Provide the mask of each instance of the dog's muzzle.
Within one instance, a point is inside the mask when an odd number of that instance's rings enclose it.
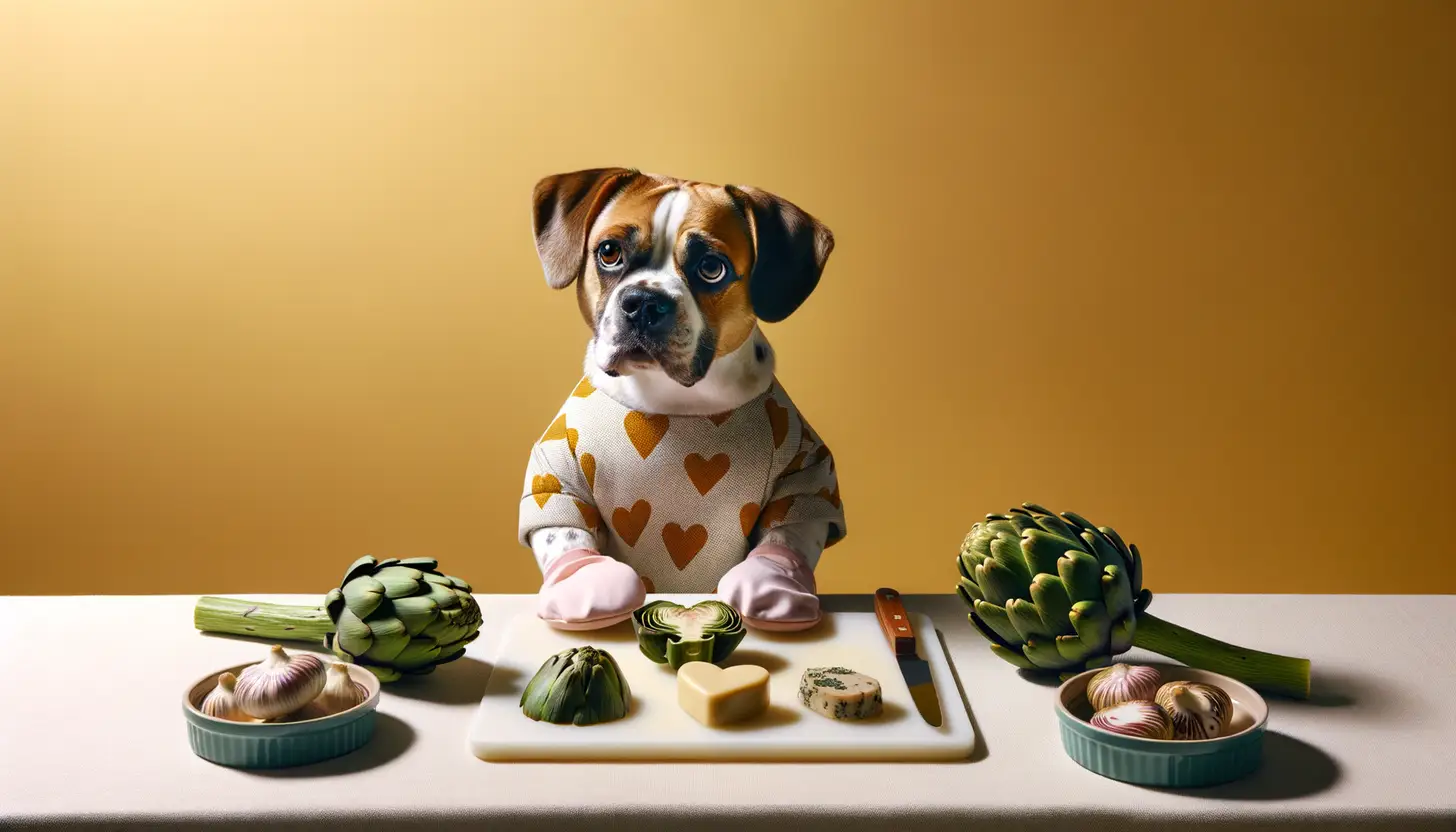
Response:
[[[632,332],[643,345],[649,347],[664,345],[672,333],[677,323],[677,302],[666,294],[639,286],[631,286],[624,290],[619,302],[625,330]]]

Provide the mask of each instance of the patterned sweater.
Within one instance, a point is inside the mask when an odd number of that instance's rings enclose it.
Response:
[[[645,414],[631,410],[582,379],[533,448],[526,473],[519,515],[519,541],[529,547],[531,532],[548,527],[576,527],[594,534],[598,550],[632,566],[645,580],[650,592],[710,593],[727,570],[744,560],[765,530],[781,525],[813,521],[828,524],[827,548],[845,537],[846,530],[833,457],[776,380],[763,393],[734,410],[711,416]]]

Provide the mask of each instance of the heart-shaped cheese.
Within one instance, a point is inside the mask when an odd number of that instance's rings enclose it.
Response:
[[[687,662],[676,671],[679,706],[699,722],[709,727],[716,727],[754,718],[764,713],[769,705],[769,673],[762,667],[751,665],[740,665],[724,668],[705,662]]]

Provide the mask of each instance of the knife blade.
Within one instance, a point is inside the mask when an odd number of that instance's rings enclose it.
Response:
[[[889,588],[880,588],[874,594],[874,609],[893,650],[900,670],[919,713],[930,726],[940,727],[942,719],[938,696],[931,674],[929,663],[919,656],[917,638],[898,592]]]

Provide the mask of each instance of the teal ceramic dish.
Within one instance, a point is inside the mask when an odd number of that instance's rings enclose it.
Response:
[[[350,753],[366,744],[372,738],[381,686],[374,674],[356,665],[349,665],[350,675],[370,692],[366,701],[346,711],[315,719],[275,723],[245,723],[211,717],[199,711],[200,703],[215,686],[219,675],[224,672],[238,674],[252,662],[214,672],[193,684],[184,697],[183,708],[191,748],[199,757],[220,765],[238,768],[273,769],[311,764]]]
[[[1089,670],[1069,679],[1059,687],[1056,709],[1063,746],[1067,754],[1082,767],[1108,778],[1141,785],[1180,788],[1209,786],[1236,780],[1253,772],[1260,764],[1268,710],[1266,701],[1248,686],[1229,677],[1189,667],[1155,662],[1130,662],[1155,668],[1162,674],[1162,682],[1187,681],[1216,685],[1228,693],[1233,703],[1233,715],[1228,734],[1211,740],[1165,740],[1123,736],[1090,725],[1092,710],[1084,695],[1087,683],[1099,670]]]

